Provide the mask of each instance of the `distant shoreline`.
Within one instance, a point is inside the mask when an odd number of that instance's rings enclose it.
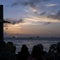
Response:
[[[58,39],[59,41],[60,37],[17,37],[19,38],[13,37],[8,37],[3,39],[12,39],[23,40],[52,40],[50,39],[54,40]]]

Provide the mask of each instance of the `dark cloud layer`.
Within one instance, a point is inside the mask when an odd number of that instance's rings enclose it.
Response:
[[[10,23],[12,22],[6,21],[4,19],[3,23]]]
[[[37,6],[35,5],[41,2],[49,1],[47,0],[17,0],[16,2],[12,3],[12,6],[22,5],[27,6],[28,5],[32,7],[33,7]]]
[[[7,23],[14,24],[19,23],[23,23],[24,22],[23,19],[19,19],[17,22],[14,18],[14,20],[8,19],[6,19],[2,22]]]
[[[60,20],[60,11],[58,11],[56,15],[49,15],[48,18],[51,18]]]

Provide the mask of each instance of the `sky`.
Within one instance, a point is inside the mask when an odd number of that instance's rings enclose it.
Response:
[[[60,37],[60,0],[0,0],[0,6],[1,4],[4,5],[4,11],[3,9],[4,15],[4,20],[11,22],[9,23],[4,23],[4,36],[17,36],[20,35],[18,36],[23,35],[27,35],[25,34],[30,35],[38,35],[43,37],[47,36],[45,37]]]

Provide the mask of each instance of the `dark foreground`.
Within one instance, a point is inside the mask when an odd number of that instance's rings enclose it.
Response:
[[[22,45],[21,51],[17,53],[19,54],[16,54],[16,48],[12,42],[4,43],[6,42],[0,42],[0,60],[60,60],[60,42],[56,43],[58,44],[53,44],[49,47],[49,51],[47,52],[43,50],[44,48],[42,44],[40,44],[33,46],[33,48],[31,54],[30,54],[26,45]]]

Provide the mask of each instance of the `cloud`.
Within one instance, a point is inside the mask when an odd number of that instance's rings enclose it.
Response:
[[[13,2],[11,6],[23,5],[26,6],[36,7],[36,3],[37,5],[38,3],[47,1],[49,0],[23,0],[25,1],[21,0],[17,0],[19,1],[15,1],[14,4]]]
[[[14,21],[17,23],[11,24],[5,24],[4,27],[4,31],[9,34],[17,34],[26,33],[32,31],[32,28],[34,28],[34,26],[36,30],[37,26],[39,30],[39,26],[44,26],[52,23],[56,23],[60,22],[60,20],[49,18],[45,16],[31,16],[33,17],[28,17],[18,20],[20,21]],[[12,22],[13,22],[13,21],[12,20]],[[28,30],[27,31],[27,29],[28,29]],[[30,29],[31,29],[31,30],[30,31]]]
[[[45,6],[50,7],[58,6],[56,5],[58,4],[48,3],[50,4],[46,4]]]
[[[47,25],[53,23],[51,22],[47,22],[43,23],[43,25]]]
[[[4,20],[3,19],[3,23],[11,23],[11,22]]]
[[[38,11],[38,9],[34,7],[29,7],[29,8],[33,13],[37,13]]]
[[[16,6],[21,4],[17,2],[15,2],[10,6]]]
[[[6,19],[5,18],[4,23],[16,24],[19,23],[23,23],[24,22],[23,19],[19,19],[19,20],[8,18],[10,19]]]
[[[60,14],[60,12],[59,12],[55,15],[51,16],[51,15],[47,17],[48,16],[38,16],[26,17],[22,19],[17,20],[15,19],[7,19],[6,21],[12,22],[10,24],[17,26],[18,25],[24,26],[25,24],[25,26],[32,25],[39,25],[40,24],[47,25],[51,23],[53,23],[60,22],[59,18],[60,20],[60,16],[58,19],[58,17]],[[53,18],[53,16],[54,16],[54,17]]]
[[[36,21],[41,22],[59,22],[59,20],[46,17],[47,16],[35,16],[30,18],[26,18],[23,20],[27,21],[31,21],[38,22]]]
[[[40,9],[37,7],[40,7],[41,2],[45,2],[50,0],[15,0],[17,1],[13,2],[11,6],[14,6],[12,7],[17,6],[24,6],[29,8],[31,12],[35,14],[39,14],[41,12],[37,11]],[[46,13],[41,13],[41,15],[42,15]],[[28,12],[27,9],[26,11]]]
[[[41,13],[39,14],[42,15],[43,15],[47,12],[43,12]]]
[[[60,16],[60,11],[55,15],[51,16],[51,14],[49,17],[43,16],[36,16],[26,17],[22,19],[17,20],[15,19],[6,19],[4,20],[8,21],[12,23],[4,24],[5,29],[8,29],[14,28],[15,29],[24,28],[28,26],[39,25],[47,25],[52,23],[56,23],[60,22],[60,19],[59,21],[60,18],[58,18],[56,17]],[[53,16],[54,16],[54,17],[53,18]],[[9,27],[10,28],[8,28],[8,27]]]
[[[23,19],[19,19],[16,23],[24,23],[24,20]]]
[[[49,15],[48,18],[51,18],[60,20],[60,11],[58,11],[57,14],[53,15]]]

